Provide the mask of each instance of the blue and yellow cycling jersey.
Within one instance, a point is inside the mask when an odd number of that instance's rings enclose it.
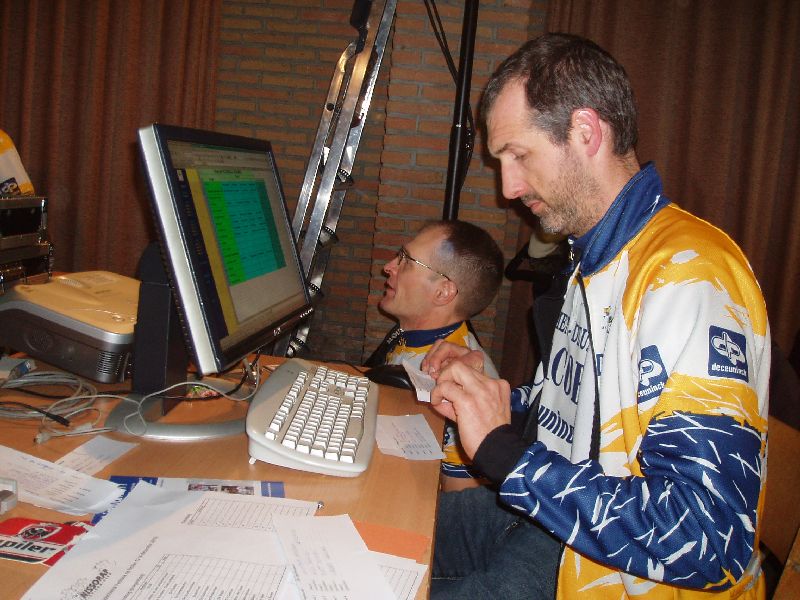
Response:
[[[502,484],[500,498],[536,520],[565,543],[558,578],[558,598],[670,598],[763,598],[763,586],[758,555],[758,529],[765,483],[770,336],[764,299],[746,258],[733,241],[717,228],[668,202],[654,167],[649,164],[632,179],[600,222],[573,244],[581,257],[571,277],[554,334],[549,360],[539,366],[534,382],[512,393],[512,410],[537,409],[538,437]]]

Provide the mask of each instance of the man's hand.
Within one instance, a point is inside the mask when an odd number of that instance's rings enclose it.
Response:
[[[420,366],[421,370],[429,374],[432,378],[437,379],[444,368],[454,361],[459,360],[463,362],[471,368],[479,372],[483,373],[483,354],[479,351],[473,351],[468,348],[444,341],[440,339],[435,342],[424,358]]]
[[[461,445],[466,453],[471,459],[486,436],[499,426],[510,423],[511,419],[510,402],[510,384],[504,380],[487,377],[461,360],[454,360],[449,363],[439,375],[436,385],[431,393],[431,404],[437,412],[457,423]]]

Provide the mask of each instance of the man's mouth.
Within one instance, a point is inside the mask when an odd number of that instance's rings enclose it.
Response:
[[[533,211],[542,205],[542,201],[540,197],[536,196],[526,196],[521,198],[522,203],[529,209]]]

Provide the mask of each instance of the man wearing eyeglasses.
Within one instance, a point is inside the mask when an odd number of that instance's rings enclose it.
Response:
[[[404,359],[418,366],[434,342],[441,339],[463,347],[481,352],[485,371],[498,376],[495,367],[468,326],[467,320],[485,309],[495,296],[502,280],[503,256],[496,243],[484,229],[463,221],[438,221],[426,224],[414,238],[399,249],[396,256],[383,267],[387,277],[384,295],[379,305],[382,310],[396,319],[398,324],[366,363],[369,367],[381,364],[400,364]],[[442,463],[443,489],[453,490],[474,485],[479,474],[473,472],[457,440],[457,433],[453,424],[448,422],[445,432],[444,448],[445,458]]]

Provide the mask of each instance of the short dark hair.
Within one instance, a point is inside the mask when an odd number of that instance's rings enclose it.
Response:
[[[467,318],[472,317],[485,309],[496,295],[502,281],[504,260],[503,254],[497,244],[488,232],[480,227],[465,221],[455,220],[429,221],[421,230],[436,229],[443,231],[444,236],[434,255],[436,268],[449,276],[458,287],[458,309]]]
[[[550,33],[530,40],[502,62],[490,79],[481,101],[481,118],[486,120],[499,93],[511,81],[521,81],[525,85],[527,102],[532,111],[532,123],[547,133],[553,143],[562,144],[567,141],[571,126],[571,117],[574,110],[584,107],[594,109],[602,119],[611,126],[614,138],[614,153],[621,157],[635,148],[638,139],[636,106],[632,88],[624,68],[606,51],[590,40],[572,34]]]

